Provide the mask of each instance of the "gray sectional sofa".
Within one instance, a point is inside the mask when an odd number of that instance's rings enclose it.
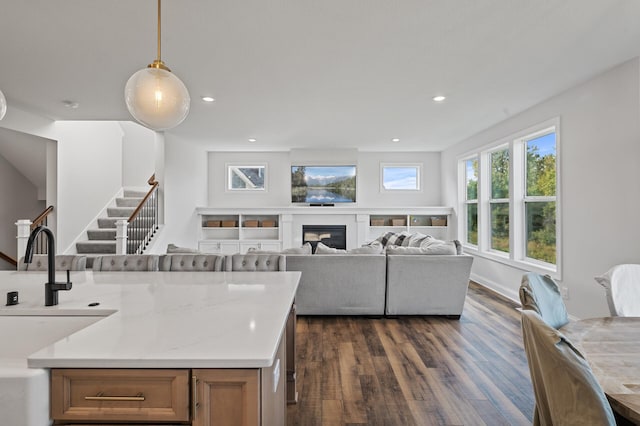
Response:
[[[301,281],[296,296],[297,313],[303,315],[383,315],[385,304],[386,278],[386,256],[382,254],[369,255],[365,254],[330,254],[296,255],[286,255],[286,271],[302,271]]]
[[[286,270],[303,272],[296,298],[297,313],[301,315],[444,315],[460,318],[466,296],[473,257],[465,255],[389,254],[315,254],[311,255],[286,255]]]
[[[398,255],[387,253],[387,282],[386,315],[445,315],[459,318],[462,312],[467,292],[473,257],[468,255],[414,255],[404,254]]]

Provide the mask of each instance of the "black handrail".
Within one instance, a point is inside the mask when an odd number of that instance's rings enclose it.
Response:
[[[131,215],[128,220],[127,233],[127,254],[142,254],[158,228],[158,188],[159,184],[155,179],[155,174],[149,178],[148,182],[151,187],[145,196]]]

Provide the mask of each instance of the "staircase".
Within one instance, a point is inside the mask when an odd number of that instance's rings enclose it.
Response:
[[[87,268],[92,267],[94,257],[102,255],[111,255],[116,254],[116,222],[119,220],[128,220],[130,216],[145,196],[146,192],[130,190],[124,190],[124,197],[116,199],[116,207],[107,207],[107,217],[98,218],[98,229],[91,229],[87,231],[88,236],[88,240],[76,243],[76,249],[78,254],[87,255]]]

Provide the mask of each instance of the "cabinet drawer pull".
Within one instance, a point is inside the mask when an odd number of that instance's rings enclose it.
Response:
[[[145,397],[143,393],[139,393],[134,396],[104,396],[103,392],[99,392],[96,396],[85,396],[84,399],[94,401],[145,401]]]

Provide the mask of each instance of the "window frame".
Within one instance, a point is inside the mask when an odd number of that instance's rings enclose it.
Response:
[[[225,192],[267,192],[267,180],[268,176],[267,163],[225,163]],[[262,187],[250,188],[251,187],[241,188],[231,188],[232,180],[231,172],[234,168],[262,168],[264,175],[264,182]]]
[[[458,196],[460,213],[458,217],[458,227],[463,245],[467,251],[475,255],[499,262],[523,270],[549,274],[556,279],[562,280],[562,254],[561,167],[561,131],[560,118],[556,117],[522,130],[458,156]],[[490,208],[491,200],[491,153],[504,149],[506,145],[509,150],[509,253],[491,249],[491,219]],[[556,187],[555,196],[526,196],[526,142],[550,133],[555,133],[555,151]],[[555,201],[556,264],[552,264],[526,256],[526,202]],[[467,243],[467,212],[465,170],[466,161],[476,156],[479,160],[478,194],[478,245]]]
[[[461,182],[462,205],[463,219],[458,228],[463,230],[463,235],[462,239],[465,246],[477,249],[480,244],[480,232],[479,209],[481,204],[479,203],[480,193],[480,171],[478,170],[479,175],[478,180],[476,198],[474,199],[469,199],[467,191],[468,187],[467,182],[467,162],[470,161],[477,160],[480,167],[480,161],[478,153],[466,157],[460,160],[460,169],[462,177]],[[477,225],[477,242],[475,245],[469,241],[468,228],[468,209],[469,205],[476,205]]]
[[[486,191],[487,195],[487,215],[488,219],[487,228],[488,231],[486,245],[488,251],[500,256],[508,257],[512,250],[511,225],[511,185],[512,177],[511,173],[512,165],[510,143],[504,141],[490,150],[486,151],[487,177]],[[499,250],[493,247],[493,229],[491,224],[492,218],[491,208],[493,204],[506,204],[507,204],[509,212],[509,234],[508,238],[509,242],[507,251]],[[507,151],[509,157],[508,194],[507,198],[493,198],[492,165],[492,154],[502,151]]]
[[[422,192],[422,163],[387,163],[380,163],[380,192],[389,192],[393,193],[404,192]],[[384,171],[388,168],[416,168],[416,188],[400,188],[402,189],[386,188],[384,185]]]

